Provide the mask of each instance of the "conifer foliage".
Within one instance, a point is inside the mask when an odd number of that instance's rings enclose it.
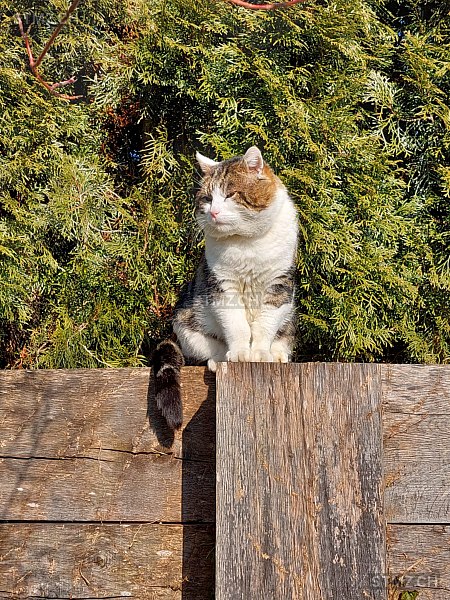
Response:
[[[42,2],[0,0],[3,18],[0,24],[0,367],[15,368],[126,366],[146,364],[150,347],[170,330],[170,316],[182,285],[192,275],[203,244],[193,218],[193,196],[199,176],[194,163],[195,149],[218,160],[230,157],[255,144],[288,187],[300,213],[300,238],[298,258],[298,360],[366,360],[450,362],[450,114],[448,103],[450,89],[449,14],[442,1],[366,0],[310,1],[279,10],[247,10],[223,1],[169,0],[81,0],[75,14],[58,35],[38,69],[46,82],[63,82],[75,75],[78,81],[63,91],[82,98],[70,102],[51,95],[31,73],[17,18],[19,13],[37,57],[68,6],[58,0]]]

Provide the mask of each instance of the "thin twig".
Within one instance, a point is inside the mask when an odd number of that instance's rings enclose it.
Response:
[[[17,15],[19,30],[24,41],[29,61],[30,68],[32,72],[41,85],[47,89],[51,94],[59,98],[67,100],[73,100],[82,98],[82,95],[69,95],[60,93],[54,90],[58,88],[66,86],[75,82],[76,78],[72,77],[68,80],[51,84],[44,80],[40,74],[38,68],[62,28],[66,23],[79,4],[80,0],[73,0],[62,19],[58,24],[49,39],[46,43],[37,60],[34,59],[30,41],[27,32],[25,32],[21,17]]]
[[[51,87],[52,90],[69,85],[70,85],[76,82],[77,81],[76,77],[71,77],[71,78],[65,81],[60,82],[52,84]]]
[[[28,55],[30,66],[30,67],[34,67],[35,61],[34,63],[34,59],[29,41],[27,34],[24,30],[23,23],[21,18],[18,14],[17,16],[20,33],[25,43],[26,50]]]
[[[78,5],[80,0],[73,0],[62,19],[56,27],[49,39],[45,45],[40,55],[36,61],[35,66],[38,67],[42,61],[48,51],[62,28],[76,9]]]
[[[87,579],[83,573],[81,569],[81,566],[79,566],[79,573],[81,577],[87,586],[90,587],[90,583]]]
[[[286,8],[293,5],[307,1],[305,0],[287,0],[283,2],[272,3],[266,4],[255,4],[248,2],[244,0],[225,0],[231,3],[251,10],[272,10],[282,8]]]

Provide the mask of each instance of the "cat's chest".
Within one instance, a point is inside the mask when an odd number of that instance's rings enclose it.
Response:
[[[220,248],[215,248],[211,251],[206,253],[206,258],[209,266],[219,280],[228,283],[243,293],[257,292],[266,287],[275,278],[290,268],[293,260],[292,250],[288,248],[277,247],[272,245],[242,242],[244,243],[236,243],[222,244]]]

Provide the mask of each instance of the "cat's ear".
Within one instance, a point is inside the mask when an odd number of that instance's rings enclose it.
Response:
[[[200,167],[200,168],[204,174],[206,174],[210,172],[212,168],[213,168],[219,164],[219,163],[202,155],[202,154],[197,151],[196,154],[196,158]]]
[[[244,160],[249,170],[255,172],[259,175],[261,175],[264,166],[264,162],[260,150],[255,146],[251,146],[246,152],[244,156]]]

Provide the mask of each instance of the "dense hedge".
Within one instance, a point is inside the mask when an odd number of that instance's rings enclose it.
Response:
[[[193,157],[196,148],[214,158],[227,158],[256,143],[288,187],[301,215],[298,263],[298,360],[370,360],[446,362],[450,361],[450,138],[449,134],[450,42],[448,12],[442,2],[363,0],[312,1],[284,10],[261,12],[236,8],[221,0],[133,0],[86,0],[58,38],[40,68],[47,81],[61,81],[76,73],[80,79],[71,90],[84,95],[80,101],[67,102],[51,96],[31,74],[14,12],[20,12],[38,53],[67,5],[58,1],[42,3],[21,0],[14,6],[0,0],[3,18],[0,24],[0,359],[1,367],[79,367],[143,365],[153,344],[170,329],[170,315],[182,283],[191,276],[203,244],[193,219],[193,194],[198,176]]]

